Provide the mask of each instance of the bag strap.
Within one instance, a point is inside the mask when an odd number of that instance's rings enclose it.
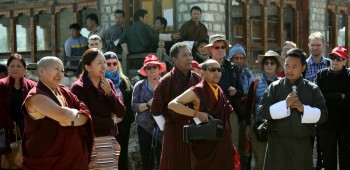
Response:
[[[254,82],[254,92],[253,90],[254,94],[253,92],[253,97],[251,109],[251,116],[255,115],[254,114],[255,108],[254,108],[256,101],[255,103],[256,95],[256,91],[258,86],[259,80],[257,77]]]

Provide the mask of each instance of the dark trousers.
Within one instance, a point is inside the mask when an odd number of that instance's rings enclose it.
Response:
[[[323,167],[327,170],[336,170],[337,168],[337,151],[338,149],[339,163],[339,169],[342,170],[349,170],[350,168],[350,152],[349,143],[350,131],[348,130],[319,130],[320,146],[322,153],[323,163]]]
[[[127,156],[128,152],[128,144],[130,131],[131,123],[126,122],[122,122],[118,124],[118,132],[119,132],[116,138],[121,148],[120,154],[118,162],[118,169],[121,170],[127,170],[128,168],[128,160]]]
[[[151,170],[154,168],[154,164],[155,158],[158,163],[159,163],[160,159],[161,149],[161,143],[157,140],[155,145],[153,149],[152,146],[152,135],[145,130],[145,129],[140,126],[138,126],[138,135],[139,139],[140,151],[141,156],[143,165],[143,170]]]

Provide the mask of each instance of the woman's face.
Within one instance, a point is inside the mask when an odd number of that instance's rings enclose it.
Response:
[[[95,78],[100,78],[105,76],[105,71],[107,70],[107,66],[106,61],[104,57],[104,56],[99,53],[96,58],[92,61],[90,65],[85,65],[85,68],[88,72],[90,76],[90,77]]]
[[[116,59],[109,59],[105,62],[107,63],[108,70],[114,73],[115,72],[118,70],[119,61]]]
[[[54,90],[55,89],[57,88],[63,79],[64,77],[64,68],[62,62],[58,61],[54,61],[46,68],[40,68],[39,73],[40,75],[41,73],[41,81],[45,84],[50,88]]]
[[[264,61],[264,70],[266,74],[276,74],[277,68],[277,64],[274,60],[268,59]]]
[[[144,67],[145,71],[146,72],[148,77],[155,77],[159,76],[160,72],[159,74],[160,69],[159,71],[159,65],[155,64],[146,64],[148,65]]]
[[[202,55],[206,54],[205,49],[204,51],[204,47],[208,44],[204,43],[200,43],[202,44],[199,44],[198,48],[197,46],[198,53]]]
[[[9,75],[10,76],[15,79],[18,79],[23,77],[26,71],[26,68],[19,59],[13,59],[10,63],[8,67],[8,71]]]

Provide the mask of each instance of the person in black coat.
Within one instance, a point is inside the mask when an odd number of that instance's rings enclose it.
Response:
[[[337,169],[337,152],[338,150],[339,162],[339,170],[350,170],[350,151],[349,147],[350,131],[348,124],[350,117],[349,111],[350,109],[350,70],[346,68],[348,57],[348,51],[341,46],[340,46],[333,49],[329,55],[330,61],[330,67],[321,70],[317,73],[316,82],[324,96],[328,110],[328,120],[323,124],[321,124],[317,127],[319,131],[320,144],[324,167],[326,169]]]
[[[117,92],[117,96],[122,100],[126,108],[126,112],[122,120],[117,120],[118,124],[117,123],[118,129],[118,134],[116,138],[121,148],[120,156],[118,162],[118,169],[123,170],[128,170],[128,161],[127,157],[128,153],[128,144],[131,124],[135,119],[135,115],[131,108],[131,103],[133,88],[128,78],[123,74],[120,62],[119,63],[118,56],[113,52],[106,52],[104,55],[106,59],[108,68],[106,72],[105,76],[112,81],[115,87]]]

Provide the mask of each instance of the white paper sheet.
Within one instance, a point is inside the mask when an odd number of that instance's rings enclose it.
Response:
[[[158,115],[160,116],[153,116],[153,117],[155,120],[161,131],[165,131],[164,130],[165,119],[163,115]]]

